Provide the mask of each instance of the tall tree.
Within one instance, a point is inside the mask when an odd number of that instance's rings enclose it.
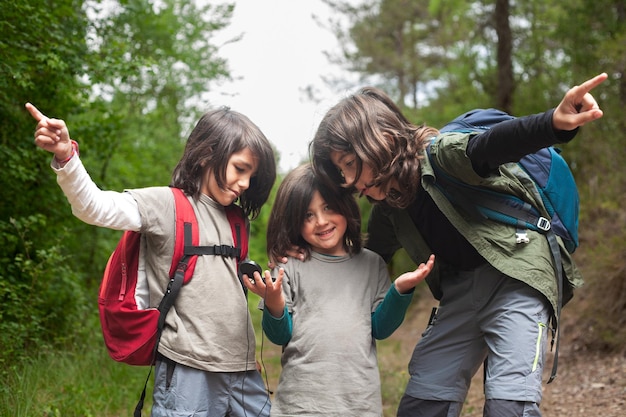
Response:
[[[512,114],[513,94],[515,86],[513,75],[512,54],[512,34],[509,22],[510,14],[509,0],[496,0],[494,15],[494,24],[497,37],[497,72],[498,76],[496,104],[498,108]]]
[[[438,0],[405,2],[400,0],[372,0],[359,3],[327,0],[328,4],[338,12],[331,26],[342,46],[342,56],[335,61],[364,76],[368,81],[384,87],[401,102],[412,108],[417,118],[425,114],[430,122],[437,124],[471,107],[498,107],[515,114],[537,110],[531,107],[546,108],[561,91],[553,80],[561,75],[554,70],[563,64],[563,54],[554,39],[554,17],[562,13],[562,3],[546,3],[539,0],[516,2],[508,0],[484,0],[468,2],[456,0]],[[521,83],[525,84],[523,90],[516,87]]]
[[[343,27],[340,17],[331,24],[335,34],[340,40],[341,56],[336,57],[336,62],[351,71],[361,74],[362,80],[369,79],[379,85],[383,86],[400,102],[408,101],[411,107],[416,108],[420,106],[420,99],[426,96],[426,82],[434,76],[434,70],[447,60],[445,48],[440,45],[441,38],[437,37],[439,22],[429,13],[427,0],[414,1],[408,0],[384,0],[372,2],[365,2],[356,7],[349,2],[324,0],[332,9],[341,13],[341,17],[347,17],[349,21],[348,28]]]

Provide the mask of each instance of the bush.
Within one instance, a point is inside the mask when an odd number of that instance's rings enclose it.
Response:
[[[56,242],[43,248],[38,248],[35,242],[30,238],[31,234],[36,235],[36,231],[47,226],[43,215],[34,215],[25,218],[11,219],[7,222],[0,222],[0,238],[1,246],[8,249],[0,259],[0,349],[0,364],[14,363],[38,351],[59,347],[80,337],[84,332],[85,325],[82,321],[85,312],[87,297],[78,277],[69,266],[68,257],[62,254],[61,247],[62,236],[58,237]]]

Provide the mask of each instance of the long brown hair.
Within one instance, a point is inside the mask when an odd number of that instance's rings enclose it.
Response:
[[[311,245],[303,239],[301,232],[311,200],[315,191],[318,191],[327,204],[334,210],[346,218],[347,222],[347,228],[344,237],[344,248],[349,254],[359,253],[362,247],[361,220],[359,208],[353,194],[344,189],[335,186],[329,187],[320,180],[314,173],[311,165],[307,163],[296,168],[287,174],[278,189],[267,226],[267,245],[268,255],[271,260],[276,260],[282,257],[295,246],[300,247],[305,253],[305,258],[309,258],[311,251]]]
[[[418,126],[410,122],[386,93],[376,87],[365,87],[354,94],[343,99],[326,113],[310,145],[311,157],[316,174],[329,183],[350,188],[355,184],[346,184],[338,169],[331,163],[330,154],[334,151],[352,153],[356,155],[356,182],[362,171],[363,163],[372,168],[374,185],[379,186],[387,195],[386,202],[391,206],[403,208],[409,205],[414,199],[419,187],[420,169],[420,162],[424,155],[423,151],[428,140],[439,133],[437,129],[423,125]]]
[[[172,175],[171,186],[183,189],[185,193],[197,199],[201,192],[202,181],[210,169],[214,173],[218,186],[223,188],[225,183],[226,169],[231,155],[248,147],[259,163],[255,177],[251,178],[249,188],[240,195],[239,202],[245,213],[253,219],[258,216],[262,205],[267,201],[276,176],[276,165],[274,153],[270,143],[260,129],[244,115],[226,107],[222,107],[206,113],[201,117],[188,138],[183,155],[174,170]]]

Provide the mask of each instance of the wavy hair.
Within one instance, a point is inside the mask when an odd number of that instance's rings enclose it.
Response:
[[[366,87],[340,101],[325,114],[310,145],[311,158],[315,172],[326,182],[352,189],[362,172],[363,163],[372,168],[374,185],[380,187],[387,195],[385,202],[394,207],[405,208],[414,200],[419,187],[420,171],[420,162],[424,155],[423,151],[429,139],[439,134],[437,129],[424,125],[418,126],[410,122],[386,93],[376,87]],[[336,151],[356,154],[356,175],[354,183],[346,184],[341,174],[331,161],[330,154]]]

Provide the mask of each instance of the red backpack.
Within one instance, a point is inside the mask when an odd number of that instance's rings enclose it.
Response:
[[[168,310],[172,306],[181,287],[191,280],[198,255],[216,255],[237,258],[238,262],[247,257],[248,243],[248,235],[243,210],[238,206],[233,204],[225,208],[232,230],[235,247],[226,245],[198,246],[199,240],[198,226],[194,211],[188,199],[180,189],[171,188],[175,198],[176,227],[175,246],[170,272],[170,281],[165,294],[158,307],[141,309],[136,303],[135,292],[137,286],[141,233],[130,231],[124,232],[105,269],[99,292],[99,309],[102,332],[109,354],[114,360],[132,365],[148,366],[154,364],[158,344]]]

